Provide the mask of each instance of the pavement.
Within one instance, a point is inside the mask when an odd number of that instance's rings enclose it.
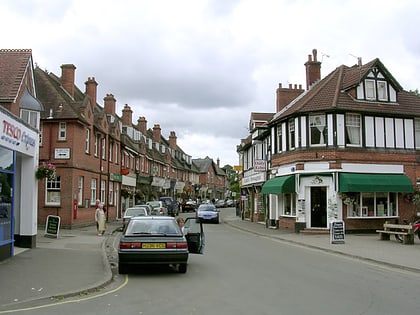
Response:
[[[61,229],[56,237],[46,236],[43,230],[38,230],[37,239],[37,247],[32,249],[15,248],[15,256],[0,262],[0,314],[9,309],[15,308],[24,303],[44,299],[58,299],[70,296],[75,296],[99,290],[105,287],[111,283],[116,272],[118,259],[117,250],[119,235],[117,228],[121,227],[121,222],[116,221],[108,224],[107,233],[103,236],[98,236],[96,232],[96,226],[92,226],[68,230]],[[403,245],[392,238],[388,241],[381,241],[378,234],[346,234],[344,243],[331,243],[329,234],[301,234],[289,231],[267,228],[262,224],[255,223],[231,216],[224,219],[222,223],[236,229],[251,233],[258,237],[264,237],[282,242],[346,256],[409,271],[420,273],[420,240],[416,238],[413,245]]]

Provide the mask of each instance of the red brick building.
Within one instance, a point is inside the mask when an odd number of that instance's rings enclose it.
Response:
[[[267,120],[265,126],[254,129],[250,141],[266,143],[258,150],[255,144],[238,146],[243,158],[244,171],[251,171],[255,166],[248,158],[256,156],[250,152],[261,150],[267,155],[266,180],[258,193],[262,195],[265,220],[271,225],[294,229],[328,229],[331,222],[338,219],[344,221],[347,230],[359,231],[379,229],[385,221],[411,220],[418,215],[416,207],[410,200],[420,177],[420,109],[420,98],[413,93],[405,91],[381,61],[375,59],[363,65],[360,59],[358,64],[350,67],[341,65],[321,80],[321,64],[317,59],[317,53],[315,49],[306,62],[307,86],[306,91],[294,88],[285,89],[280,86],[277,92],[276,112],[272,118]]]
[[[163,138],[159,124],[154,124],[153,128],[148,128],[146,117],[138,117],[137,124],[133,123],[133,111],[129,105],[125,104],[120,118],[116,113],[116,100],[113,94],[107,94],[103,100],[103,106],[97,103],[97,83],[95,78],[87,78],[83,92],[75,86],[75,66],[71,64],[61,65],[62,72],[60,77],[36,67],[35,72],[35,81],[39,96],[45,108],[41,116],[40,162],[54,163],[57,170],[57,177],[50,180],[46,179],[39,181],[38,209],[39,223],[44,225],[47,215],[60,215],[62,226],[67,228],[94,223],[94,214],[97,201],[103,202],[107,209],[108,220],[114,220],[122,217],[122,212],[128,207],[164,196],[171,196],[181,201],[186,198],[196,198],[196,190],[192,189],[200,184],[199,172],[191,157],[178,146],[175,131],[171,131],[168,139]],[[218,167],[215,186],[220,185],[224,191],[226,173]]]

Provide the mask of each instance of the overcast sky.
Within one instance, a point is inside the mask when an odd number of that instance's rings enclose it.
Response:
[[[98,103],[103,106],[103,97],[111,92],[117,100],[117,112],[120,117],[125,103],[132,107],[134,124],[140,116],[146,116],[149,128],[160,123],[163,137],[168,138],[171,130],[176,132],[178,144],[185,152],[195,158],[211,157],[215,162],[219,157],[221,166],[238,164],[236,146],[249,135],[248,126],[251,112],[275,112],[275,92],[280,82],[285,88],[289,84],[306,84],[304,64],[315,47],[318,51],[318,60],[322,61],[321,72],[322,78],[341,65],[353,66],[360,56],[364,64],[378,57],[406,91],[420,88],[420,41],[419,30],[420,0],[317,0],[132,0],[79,0],[0,0],[1,49],[32,49],[33,59],[40,67],[61,76],[61,64],[70,63],[76,66],[76,84],[83,92],[85,80],[93,75],[98,83]]]

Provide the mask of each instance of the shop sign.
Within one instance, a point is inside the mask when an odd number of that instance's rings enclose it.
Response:
[[[255,160],[254,165],[254,171],[257,172],[262,172],[266,171],[266,161],[264,160]]]
[[[47,218],[45,230],[45,235],[48,236],[53,236],[57,238],[58,238],[59,231],[60,225],[60,220],[61,220],[59,216],[49,215],[48,214]]]
[[[111,173],[110,174],[110,180],[113,181],[117,181],[121,182],[122,180],[122,176],[121,174]]]
[[[38,134],[34,131],[20,123],[12,119],[0,111],[0,118],[2,125],[0,131],[0,144],[12,150],[18,151],[26,154],[35,155],[35,150],[38,145]]]
[[[330,236],[331,242],[332,244],[337,243],[344,243],[345,241],[345,235],[344,222],[342,221],[332,221],[330,225]]]

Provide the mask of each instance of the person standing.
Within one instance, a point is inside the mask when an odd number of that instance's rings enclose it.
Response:
[[[98,234],[98,236],[100,236],[104,235],[106,227],[106,217],[104,209],[104,205],[103,203],[99,203],[97,210],[96,208],[95,216],[95,220],[97,224]]]

